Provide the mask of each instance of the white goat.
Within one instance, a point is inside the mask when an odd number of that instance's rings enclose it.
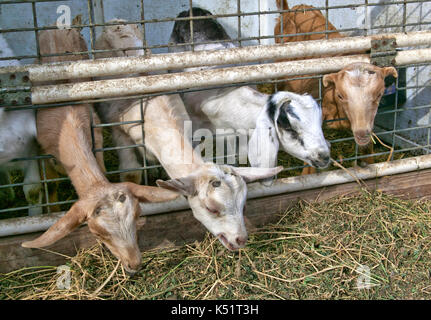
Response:
[[[196,126],[210,128],[214,133],[216,129],[241,129],[248,130],[256,128],[251,136],[249,143],[249,160],[252,166],[263,167],[271,167],[276,165],[279,143],[284,151],[314,166],[323,168],[328,166],[330,159],[329,143],[325,140],[322,130],[322,110],[313,98],[309,95],[299,95],[284,91],[271,95],[263,94],[248,86],[231,89],[217,89],[183,94],[183,99]],[[229,37],[221,25],[213,19],[195,19],[194,24],[193,39],[196,44],[194,50],[210,50],[228,48],[235,45],[231,42],[222,42],[218,47],[213,44],[199,45],[199,42],[229,40]],[[176,21],[170,39],[170,43],[188,43],[190,38],[190,23],[186,21]],[[193,8],[193,16],[207,16],[212,14],[208,11],[200,8]],[[178,17],[189,17],[189,11],[179,13]],[[184,47],[176,47],[172,52],[182,51]],[[189,68],[184,71],[192,71],[196,68]]]
[[[6,112],[4,108],[0,107],[0,173],[1,179],[0,183],[5,185],[10,183],[9,170],[18,169],[24,171],[24,184],[23,188],[26,199],[30,205],[42,204],[42,186],[40,182],[40,177],[38,161],[34,160],[14,162],[9,161],[15,158],[27,158],[37,156],[38,151],[38,147],[36,139],[36,133],[35,110],[30,110],[10,111]],[[2,34],[0,34],[0,57],[11,57],[15,55],[8,45]],[[18,60],[0,60],[0,67],[19,65]],[[28,211],[29,215],[34,215],[42,213],[42,207],[30,207]]]
[[[141,101],[124,100],[101,105],[98,110],[104,120],[110,122],[124,122],[140,120],[143,113],[144,117],[144,129],[145,141],[142,132],[141,124],[124,124],[120,126],[124,134],[136,144],[145,144],[147,151],[147,155],[152,154],[163,166],[172,180],[166,181],[157,181],[158,185],[181,193],[187,197],[195,218],[201,222],[210,232],[218,238],[225,247],[231,250],[235,250],[244,246],[248,237],[244,223],[243,210],[246,199],[247,191],[246,182],[267,178],[278,173],[283,167],[271,168],[237,168],[230,166],[204,162],[200,155],[193,148],[190,141],[184,135],[184,123],[190,120],[182,100],[179,95],[168,95],[144,100],[141,107]],[[116,47],[105,47],[102,49],[116,49]]]

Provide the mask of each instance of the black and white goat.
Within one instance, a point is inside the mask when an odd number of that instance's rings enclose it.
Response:
[[[26,158],[36,156],[38,152],[38,147],[36,139],[36,129],[35,114],[34,110],[6,111],[0,106],[0,184],[5,185],[10,183],[9,171],[18,169],[24,171],[24,184],[23,189],[26,199],[30,205],[42,204],[42,186],[40,182],[39,164],[37,160],[11,162],[12,159],[19,158]],[[0,57],[11,57],[15,55],[10,48],[5,38],[0,33]],[[0,60],[0,67],[19,65],[18,60]],[[42,207],[30,207],[28,211],[29,215],[34,215],[42,213]],[[13,197],[13,189],[11,193]]]
[[[323,168],[328,166],[330,159],[329,143],[325,140],[322,130],[322,110],[313,98],[309,95],[300,95],[285,91],[279,92],[272,95],[262,94],[250,86],[235,88],[214,89],[182,94],[183,99],[195,126],[202,128],[209,128],[214,132],[218,129],[241,129],[248,130],[256,128],[250,136],[248,156],[252,166],[261,167],[271,167],[276,165],[279,146],[286,152],[314,166]],[[210,50],[230,48],[235,46],[233,42],[222,42],[218,44],[199,44],[199,42],[206,42],[227,40],[229,37],[221,25],[213,19],[195,19],[193,23],[193,41],[195,50]],[[190,42],[190,21],[176,21],[169,41],[178,44]],[[207,16],[212,14],[208,11],[200,8],[193,8],[193,16]],[[191,46],[176,46],[171,52],[186,51]],[[191,15],[189,11],[180,12],[179,17],[187,17]],[[197,68],[188,68],[183,71],[193,71]]]

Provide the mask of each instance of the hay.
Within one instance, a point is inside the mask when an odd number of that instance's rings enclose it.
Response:
[[[322,203],[310,203],[300,202],[281,215],[277,223],[265,227],[252,234],[246,248],[234,253],[226,251],[214,237],[208,236],[200,243],[143,252],[143,268],[135,277],[129,278],[113,256],[100,245],[79,252],[76,256],[69,259],[67,264],[71,269],[71,286],[69,290],[59,290],[56,285],[58,277],[55,267],[44,267],[28,268],[0,275],[0,299],[427,299],[431,298],[430,272],[431,268],[431,217],[430,213],[431,201],[415,202],[407,201],[377,193],[371,194],[363,190],[360,195],[336,198]],[[365,271],[361,266],[369,267],[370,273],[370,289],[357,289],[358,281]]]

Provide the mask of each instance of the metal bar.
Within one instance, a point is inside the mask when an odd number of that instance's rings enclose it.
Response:
[[[242,34],[241,27],[241,0],[237,0],[237,34],[238,46],[241,47],[242,47],[242,43],[240,39],[241,39]]]
[[[140,110],[141,122],[140,120],[141,129],[142,141],[145,142],[145,138],[144,121],[144,117],[147,104],[146,105],[144,109],[143,100],[144,99],[140,99]],[[147,164],[147,150],[144,145],[143,149],[142,156],[143,163],[146,168]],[[148,184],[148,170],[145,170],[144,173],[144,182],[147,186]]]
[[[395,112],[394,111],[393,116],[394,121],[393,126],[393,130],[394,132],[392,136],[392,147],[393,149],[395,145],[396,135],[395,133],[397,128],[398,114],[399,113]],[[398,90],[399,78],[396,78],[395,87],[396,88],[395,101],[394,106],[395,104],[395,111],[398,109]],[[393,160],[393,154],[391,158],[390,160]]]
[[[370,62],[369,55],[354,55],[337,57],[302,60],[227,68],[168,74],[130,78],[116,79],[43,86],[32,87],[32,104],[38,104],[51,103],[67,101],[124,96],[155,92],[184,89],[192,87],[203,87],[254,80],[260,80],[290,76],[335,72],[352,63],[359,62]],[[417,62],[431,62],[431,49],[400,51],[395,59],[395,65],[399,66]]]
[[[145,56],[147,56],[148,51],[149,53],[146,37],[146,27],[144,22],[141,22],[142,30],[142,38],[145,52]],[[145,15],[144,0],[140,0],[141,16],[141,20],[145,21]]]
[[[33,1],[32,6],[33,23],[35,31],[35,34],[36,50],[38,62],[40,63],[41,61],[41,57],[39,43],[39,35],[37,30],[36,30],[38,27],[37,15],[36,10],[36,5]]]
[[[90,49],[89,58],[92,59],[95,57],[94,54],[94,47],[96,39],[95,27],[93,26],[92,25],[89,29],[90,35]],[[95,20],[94,19],[93,5],[92,0],[87,0],[87,4],[88,18],[91,25],[93,23],[91,22]]]
[[[45,202],[48,203],[49,203],[49,196],[48,183],[46,182],[47,178],[46,171],[46,164],[45,159],[44,159],[40,161],[42,168],[43,183],[44,189]],[[52,212],[51,211],[49,205],[48,208],[48,213]]]
[[[124,100],[124,97],[97,99],[81,101],[72,101],[54,104],[34,105],[30,105],[10,107],[0,107],[0,108],[4,108],[8,111],[15,111],[31,109],[40,109],[54,107],[61,107],[79,104],[103,102],[107,101]],[[181,90],[176,90],[164,92],[165,95],[181,93],[198,92],[203,90],[236,87],[239,85],[235,84],[224,84],[224,85],[201,88],[196,88]],[[242,82],[241,85],[256,85],[272,83],[273,84],[287,81],[284,79],[274,79],[270,80],[266,79],[261,81],[252,81]],[[379,112],[381,114],[406,111],[407,110],[411,110],[427,108],[431,106],[430,104],[419,106],[399,109],[399,111],[395,111],[391,110]],[[136,95],[131,97],[127,97],[127,99],[137,99],[148,98],[160,95],[159,93],[148,93],[150,94]],[[103,127],[124,124],[140,123],[142,121],[138,120],[136,121],[119,122],[117,123],[105,124],[97,125]],[[312,76],[305,76],[288,78],[291,80],[322,78],[321,74]],[[430,87],[430,84],[426,85],[422,85],[399,87],[399,90]],[[418,64],[409,65],[409,67],[427,66],[427,63],[420,63]],[[325,122],[331,122],[335,120],[325,120]],[[334,121],[345,120],[346,119],[338,119]],[[317,101],[321,100],[319,97]]]
[[[92,0],[92,15],[93,13],[92,20],[97,24],[103,24],[105,23],[104,18],[104,13],[103,0]],[[103,28],[99,26],[95,28],[95,37],[93,40],[95,44],[96,37],[100,36],[100,35],[103,30]]]
[[[184,52],[172,54],[160,54],[147,57],[127,57],[91,60],[85,60],[74,62],[58,63],[12,67],[7,67],[0,70],[6,72],[13,72],[28,71],[32,82],[107,76],[149,72],[154,71],[181,69],[206,65],[220,65],[246,63],[274,59],[294,59],[306,56],[306,57],[364,52],[371,49],[371,40],[395,37],[398,47],[420,46],[431,43],[431,31],[417,31],[419,32],[385,34],[376,36],[356,37],[349,37],[338,39],[307,41],[265,46],[251,46],[221,50],[190,52]]]
[[[249,37],[242,38],[237,40],[245,41],[274,39],[276,38],[298,36],[302,36],[331,33],[340,32],[346,32],[357,31],[357,28],[350,28],[348,29],[341,29],[328,31],[300,33],[294,34],[271,36]],[[187,46],[192,43],[182,43],[180,44],[167,44],[146,46],[145,49],[154,49]],[[98,50],[93,50],[93,53],[104,52],[111,52],[127,50],[136,50],[144,48],[142,47],[131,47],[129,48],[120,49]],[[4,57],[0,58],[0,60],[4,60],[19,59],[17,60],[25,59],[38,58],[34,55],[24,55],[26,56]],[[92,51],[85,51],[83,52],[71,53],[67,53],[47,55],[41,55],[41,57],[58,56],[63,56],[79,54],[90,54]],[[385,28],[396,28],[404,26],[402,25],[393,25],[389,26],[376,26],[369,29],[373,30]],[[230,42],[233,40],[229,39],[228,40],[206,41],[200,42],[200,44],[206,44],[217,43]],[[414,23],[406,24],[406,26],[420,26],[431,25],[431,22],[421,22],[419,23]],[[42,28],[37,28],[41,30],[44,29],[55,29],[53,28],[46,27]],[[4,30],[0,30],[0,33],[4,32]],[[29,28],[30,31],[35,29]],[[117,25],[122,23],[116,23]],[[72,28],[75,26],[71,26]]]
[[[364,24],[364,31],[366,37],[368,34],[368,30],[367,26],[368,27],[370,23],[368,20],[368,0],[365,0],[364,3],[365,7],[364,11],[365,9]]]
[[[328,29],[330,28],[328,27],[329,21],[329,0],[325,0],[325,32],[326,30],[325,37],[326,41],[329,37],[329,35],[327,31],[329,31]]]
[[[369,62],[369,58],[366,54],[356,56],[314,59],[249,66],[198,71],[129,78],[96,81],[44,86],[37,86],[32,88],[32,100],[33,104],[39,104],[88,99],[125,96],[129,95],[184,89],[192,87],[198,87],[218,85],[230,83],[237,83],[248,80],[260,80],[295,75],[337,71],[346,65],[355,62]]]

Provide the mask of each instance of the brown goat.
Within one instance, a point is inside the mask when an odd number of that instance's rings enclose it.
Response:
[[[371,135],[378,106],[385,88],[384,81],[385,77],[391,75],[397,78],[397,70],[392,67],[381,68],[368,63],[355,63],[347,66],[337,73],[330,74],[323,76],[322,107],[323,120],[331,120],[344,119],[336,121],[331,121],[326,124],[330,128],[351,128],[355,141],[365,152],[372,152]],[[300,11],[282,13],[278,18],[274,31],[274,35],[287,35],[307,33],[315,33],[310,35],[279,37],[275,39],[276,43],[298,41],[326,39],[325,31],[332,31],[326,35],[330,39],[344,37],[336,29],[323,15],[319,10],[303,11],[314,8],[311,6],[299,5],[292,8],[292,10],[304,10]],[[292,80],[281,83],[281,90],[312,94],[314,98],[319,98],[319,78]],[[277,0],[278,9],[289,10],[287,0]],[[372,157],[364,160],[369,163],[373,162]],[[313,172],[313,168],[303,172]],[[280,31],[283,24],[283,32]]]
[[[326,30],[326,20],[322,13],[318,10],[303,11],[306,10],[313,9],[314,7],[306,5],[297,5],[292,8],[292,10],[299,10],[294,12],[286,12],[281,14],[277,19],[276,25],[274,29],[274,35],[290,35],[285,37],[275,37],[275,43],[284,43],[300,41],[318,40],[325,39],[325,33],[318,33]],[[319,78],[311,78],[313,79],[296,80],[292,80],[284,82],[279,85],[279,90],[295,92],[301,94],[307,93],[310,94],[315,98],[319,98]],[[328,35],[328,39],[343,37],[329,21],[328,22],[327,30],[331,31]],[[289,10],[288,4],[286,0],[277,0],[277,5],[280,10]],[[291,60],[298,60],[310,58],[311,57],[303,57]],[[311,33],[313,34],[301,35],[294,35],[297,34],[302,34],[303,33]],[[281,28],[283,28],[283,32],[281,32]]]
[[[47,246],[66,236],[83,222],[87,222],[90,231],[106,245],[116,257],[120,259],[126,271],[133,274],[139,269],[141,258],[137,240],[137,221],[141,211],[139,202],[157,202],[175,199],[179,194],[161,188],[142,186],[127,182],[113,184],[108,181],[104,174],[103,158],[94,156],[91,145],[91,118],[96,116],[91,105],[86,104],[64,107],[40,109],[37,113],[37,138],[45,152],[52,154],[61,164],[69,176],[80,198],[66,214],[37,239],[22,243],[24,247],[35,248]],[[42,54],[53,54],[69,52],[87,51],[85,43],[77,29],[69,30],[47,30],[40,33],[40,46]],[[44,58],[44,62],[72,60],[77,60],[81,57],[73,55],[53,58]],[[96,145],[102,145],[102,138],[101,133]]]

